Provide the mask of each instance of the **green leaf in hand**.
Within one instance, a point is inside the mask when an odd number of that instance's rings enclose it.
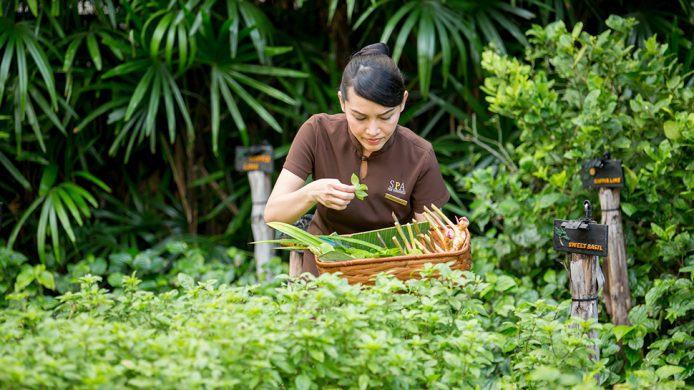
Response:
[[[367,185],[360,183],[357,175],[353,173],[351,177],[351,183],[356,189],[355,196],[360,200],[364,200],[365,197],[368,196],[367,192],[366,192],[368,189]]]

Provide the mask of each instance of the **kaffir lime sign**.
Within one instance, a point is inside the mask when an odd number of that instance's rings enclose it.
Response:
[[[624,177],[622,165],[620,160],[612,160],[608,158],[590,160],[583,163],[582,168],[581,175],[584,188],[595,188],[599,187],[618,188],[624,187]]]

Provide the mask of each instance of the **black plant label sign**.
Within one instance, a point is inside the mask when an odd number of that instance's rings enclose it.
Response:
[[[596,159],[582,163],[582,168],[581,175],[584,188],[593,188],[600,187],[619,188],[624,187],[624,177],[622,165],[620,160]]]
[[[608,225],[592,223],[586,223],[582,221],[560,220],[555,218],[554,223],[554,249],[559,251],[596,256],[607,256],[608,244]]]
[[[252,146],[248,147],[236,146],[235,170],[243,172],[256,171],[261,171],[269,173],[273,172],[273,150],[271,145],[254,145]]]

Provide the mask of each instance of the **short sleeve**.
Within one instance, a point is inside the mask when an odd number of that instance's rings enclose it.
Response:
[[[433,204],[440,208],[451,198],[442,176],[440,168],[433,149],[429,149],[413,192],[411,196],[412,200],[412,205],[414,212],[419,213],[424,212],[424,206],[430,207]]]
[[[312,117],[303,124],[297,133],[292,143],[284,164],[282,168],[286,169],[304,180],[313,173],[315,160],[315,152],[317,149],[316,120]]]

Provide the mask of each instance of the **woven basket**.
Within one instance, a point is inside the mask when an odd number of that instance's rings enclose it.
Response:
[[[466,227],[465,232],[466,239],[461,251],[415,255],[410,255],[376,258],[360,259],[332,262],[323,262],[317,257],[316,262],[320,274],[342,272],[342,277],[347,278],[350,284],[373,284],[373,279],[377,273],[388,272],[400,280],[417,279],[421,277],[420,270],[425,264],[430,263],[434,264],[452,262],[451,269],[467,271],[471,269],[470,233]]]

